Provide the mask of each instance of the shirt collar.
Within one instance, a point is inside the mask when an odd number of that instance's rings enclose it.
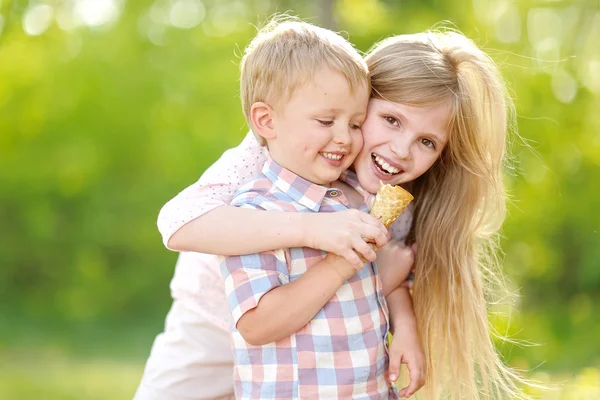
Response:
[[[339,179],[355,189],[358,193],[362,195],[364,203],[360,208],[361,212],[362,211],[368,212],[372,207],[375,199],[375,195],[367,191],[360,185],[356,172],[352,170],[348,169],[342,173]]]
[[[309,181],[282,167],[269,156],[263,167],[262,172],[279,190],[287,194],[291,199],[315,212],[319,211],[322,202],[328,191],[337,189],[328,188]]]

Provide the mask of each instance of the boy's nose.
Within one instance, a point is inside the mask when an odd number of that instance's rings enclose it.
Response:
[[[334,132],[333,142],[339,145],[350,145],[352,141],[352,137],[349,131],[350,128],[348,128],[340,127],[339,129],[335,129]]]

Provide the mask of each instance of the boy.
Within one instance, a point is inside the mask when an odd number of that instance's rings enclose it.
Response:
[[[388,360],[386,351],[388,323],[387,310],[374,264],[368,263],[358,270],[338,257],[308,248],[291,248],[248,255],[222,258],[221,269],[233,322],[232,330],[235,359],[234,388],[237,399],[299,398],[316,399],[353,398],[387,398],[394,395],[394,389],[387,384],[385,376]],[[360,56],[350,44],[333,32],[301,22],[273,22],[261,31],[248,47],[242,61],[241,91],[244,113],[255,134],[266,143],[270,155],[260,174],[238,191],[231,205],[248,208],[310,213],[341,211],[350,207],[347,197],[352,187],[360,191],[351,172],[347,172],[345,185],[330,187],[351,164],[362,146],[361,125],[365,117],[370,91],[367,68]],[[367,194],[360,202],[363,211],[371,195]]]

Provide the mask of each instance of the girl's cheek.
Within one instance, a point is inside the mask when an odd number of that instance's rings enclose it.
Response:
[[[357,148],[361,150],[364,145],[364,138],[362,134],[363,133],[359,133],[356,137]]]

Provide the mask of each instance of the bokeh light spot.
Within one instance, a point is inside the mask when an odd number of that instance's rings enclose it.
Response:
[[[563,70],[559,70],[553,74],[552,79],[552,87],[554,94],[558,100],[564,103],[571,103],[574,99],[577,93],[578,87],[577,81],[575,79],[569,72]]]
[[[205,17],[205,9],[203,3],[197,0],[177,0],[171,4],[169,15],[169,21],[174,27],[184,29],[190,29],[199,25]]]
[[[115,2],[115,0],[79,0],[75,6],[75,12],[87,26],[97,27],[115,22],[118,19],[120,11],[118,6]]]
[[[22,23],[24,31],[29,35],[36,36],[43,34],[49,27],[53,19],[53,8],[46,4],[38,4],[40,5],[35,5],[29,8],[24,15]]]

